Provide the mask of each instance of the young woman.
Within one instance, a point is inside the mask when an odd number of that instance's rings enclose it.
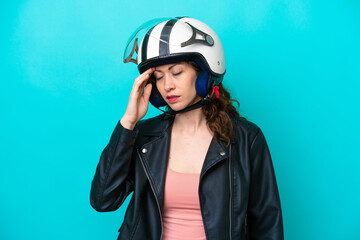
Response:
[[[92,184],[90,202],[94,209],[101,212],[117,210],[129,194],[133,194],[120,229],[119,239],[188,239],[283,239],[283,228],[282,215],[278,190],[270,153],[263,133],[257,125],[240,117],[229,94],[222,85],[222,80],[225,73],[225,64],[223,47],[216,33],[204,23],[188,17],[169,19],[158,19],[147,22],[134,32],[128,43],[124,58],[124,62],[136,62],[141,73],[134,81],[125,113],[117,124],[108,144],[102,152]],[[141,121],[147,112],[149,101],[156,107],[166,106],[167,110],[163,115]]]

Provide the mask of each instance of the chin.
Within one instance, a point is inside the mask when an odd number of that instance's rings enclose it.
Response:
[[[169,107],[174,111],[179,111],[185,108],[187,106],[183,106],[179,104],[180,105],[176,104],[168,104]]]
[[[179,111],[184,109],[189,106],[193,105],[194,103],[183,104],[179,102],[177,103],[168,103],[168,106],[174,111]]]

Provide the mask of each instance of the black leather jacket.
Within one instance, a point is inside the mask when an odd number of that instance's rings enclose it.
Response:
[[[262,131],[255,123],[239,118],[232,118],[236,134],[233,138],[229,147],[212,139],[201,172],[198,192],[202,217],[207,240],[249,239],[274,240],[283,239],[283,228],[282,215],[277,185],[272,162],[268,147]],[[91,187],[90,202],[93,208],[100,212],[115,211],[120,207],[128,195],[133,192],[123,223],[119,231],[118,239],[151,240],[158,240],[162,238],[162,220],[161,215],[164,197],[164,183],[169,151],[171,129],[173,118],[165,116],[140,121],[133,131],[126,129],[118,122],[108,144],[102,152]]]

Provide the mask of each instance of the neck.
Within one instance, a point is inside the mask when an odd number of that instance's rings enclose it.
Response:
[[[182,133],[190,134],[194,134],[205,127],[207,127],[206,123],[206,119],[205,116],[202,111],[202,108],[198,108],[187,112],[181,113],[176,114],[174,121],[174,124],[173,129]]]

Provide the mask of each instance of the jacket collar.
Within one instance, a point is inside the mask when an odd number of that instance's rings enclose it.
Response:
[[[141,133],[142,135],[149,136],[155,136],[153,137],[164,135],[167,130],[172,126],[174,119],[175,118],[171,116],[167,116],[163,114],[157,117],[144,120],[141,121],[141,123],[137,128]]]
[[[137,129],[141,130],[142,134],[146,136],[155,136],[153,137],[164,135],[166,131],[170,130],[174,120],[174,116],[168,116],[164,114],[161,115],[155,118],[144,120],[143,121],[144,124],[141,124]],[[234,130],[234,132],[236,127],[235,118],[231,115],[229,115],[231,120],[233,124]],[[237,141],[236,134],[234,134],[234,135],[231,139],[231,143],[236,143]],[[146,121],[151,121],[149,120],[154,121],[150,123],[152,124],[146,124]]]

